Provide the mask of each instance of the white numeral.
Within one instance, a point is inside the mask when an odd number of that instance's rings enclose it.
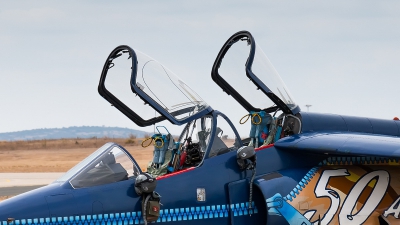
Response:
[[[331,200],[331,205],[327,212],[321,220],[320,225],[324,225],[328,224],[336,213],[340,204],[340,198],[339,194],[335,191],[331,189],[326,189],[326,187],[329,181],[330,177],[341,176],[345,176],[349,175],[348,171],[345,169],[340,169],[336,170],[327,170],[323,171],[315,189],[315,193],[318,198],[323,197],[329,197]]]
[[[363,177],[355,184],[345,200],[339,214],[339,218],[340,224],[356,224],[358,225],[363,223],[368,218],[378,205],[385,194],[389,183],[389,172],[380,170],[382,171],[374,171],[367,174]],[[356,205],[358,199],[365,188],[376,177],[378,178],[372,192],[369,197],[364,204],[360,211],[354,214],[353,215],[353,211]]]
[[[358,225],[363,223],[372,213],[381,201],[385,194],[389,184],[390,174],[386,171],[381,170],[379,171],[374,171],[367,174],[357,181],[349,193],[344,201],[341,209],[339,213],[339,224],[344,224],[349,225],[356,224]],[[319,224],[324,225],[329,224],[329,223],[335,215],[340,205],[340,196],[336,191],[326,188],[329,182],[330,177],[346,176],[350,175],[346,169],[339,169],[335,170],[324,170],[315,188],[315,193],[316,197],[327,197],[331,199],[331,204],[328,210],[321,220]],[[354,209],[361,194],[370,182],[377,177],[376,183],[370,195],[359,211],[353,214]]]

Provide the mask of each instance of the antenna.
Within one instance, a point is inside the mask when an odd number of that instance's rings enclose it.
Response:
[[[309,108],[313,105],[308,104],[304,106],[308,107],[307,108],[308,113],[309,112]]]

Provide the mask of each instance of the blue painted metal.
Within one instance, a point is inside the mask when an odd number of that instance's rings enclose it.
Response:
[[[4,224],[6,219],[10,217],[17,219],[13,224],[65,224],[67,220],[71,224],[106,224],[110,223],[123,224],[133,224],[141,222],[140,215],[141,211],[140,198],[133,190],[134,178],[120,182],[87,188],[73,189],[68,182],[52,184],[7,200],[0,203],[0,220]],[[227,184],[243,180],[249,180],[252,172],[239,170],[236,161],[236,152],[229,152],[219,156],[205,159],[199,167],[187,172],[159,180],[156,191],[162,196],[162,211],[159,222],[179,223],[184,220],[186,224],[197,224],[206,219],[208,224],[229,224],[235,220],[235,215],[240,216],[245,220],[250,216],[245,214],[246,200],[248,196],[247,185],[230,191]],[[376,157],[400,157],[399,150],[400,142],[398,137],[379,135],[368,133],[338,132],[340,127],[346,130],[344,122],[334,128],[335,132],[308,132],[280,139],[275,145],[257,152],[258,161],[256,182],[262,182],[261,177],[277,171],[285,177],[292,179],[294,183],[283,182],[291,191],[282,191],[281,195],[288,199],[296,195],[296,191],[301,190],[303,183],[308,182],[304,177],[309,176],[310,169],[318,165],[339,160],[361,161],[387,160],[389,159]],[[324,129],[318,125],[318,120],[324,120],[326,124],[332,124],[343,119],[339,116],[325,115],[316,115],[307,112],[302,118],[305,124],[309,123],[308,127]],[[197,202],[196,197],[196,190],[199,186],[207,190],[207,198],[205,202]],[[241,201],[231,201],[230,193],[243,193]],[[282,183],[270,184],[268,187],[281,189]],[[267,217],[266,211],[257,210],[258,215]],[[220,112],[214,111],[213,115],[216,127],[216,119]],[[320,153],[334,153],[339,156],[327,158],[331,156]],[[256,202],[256,209],[264,208],[261,203]],[[366,121],[357,118],[355,122]],[[340,157],[351,155],[355,157]],[[377,153],[376,148],[382,149]],[[270,221],[280,220],[275,218]],[[368,158],[361,156],[373,156]],[[257,194],[258,198],[262,195]]]
[[[307,112],[300,112],[302,120],[302,133],[322,131],[352,132],[376,134],[396,136],[400,136],[400,121],[370,118],[350,116],[345,116],[333,114],[327,114]]]
[[[193,220],[205,220],[222,218],[226,218],[231,214],[236,217],[247,216],[248,203],[236,203],[238,204],[224,205],[211,205],[191,207],[164,209],[160,210],[160,216],[156,223],[175,222],[182,222],[184,221],[189,222]],[[15,220],[13,223],[7,223],[7,221],[3,221],[0,224],[5,225],[13,224],[18,225],[30,225],[65,224],[70,224],[74,225],[83,224],[116,224],[120,225],[137,224],[143,224],[142,211],[135,211],[133,212],[127,212],[99,214],[92,214],[76,216],[67,216],[51,217],[28,219]],[[254,213],[258,213],[256,209]]]
[[[45,187],[23,194],[0,203],[0,220],[3,221],[10,217],[14,218],[20,221],[31,219],[40,218],[44,221],[55,221],[54,224],[57,224],[58,218],[71,217],[87,218],[88,215],[104,215],[114,213],[140,212],[140,197],[135,194],[133,187],[134,179],[130,179],[125,181],[87,188],[73,189],[67,180],[65,183],[55,183]],[[171,209],[198,207],[209,206],[211,211],[219,206],[246,203],[244,202],[229,202],[227,184],[239,180],[249,178],[252,173],[239,170],[236,161],[236,152],[230,152],[219,156],[206,159],[201,166],[191,171],[167,178],[159,180],[156,191],[162,196],[163,209],[168,209],[171,214]],[[273,147],[260,151],[256,154],[262,159],[265,158],[262,163],[260,162],[258,168],[258,175],[263,173],[306,164],[312,165],[317,163],[317,159],[310,160],[310,158],[303,154],[299,154],[296,163],[287,158],[286,154],[278,151]],[[63,210],[66,206],[59,197],[59,204],[51,204],[52,208],[51,211],[60,213],[58,215],[50,213],[49,205],[46,201],[46,196],[56,196],[59,195],[67,195],[73,199],[69,206],[70,210]],[[203,187],[207,190],[207,199],[204,203],[196,201],[196,188]],[[218,216],[218,224],[228,224],[231,218],[227,217],[222,217]],[[108,217],[107,221],[120,221]],[[229,213],[235,212],[231,210],[237,208],[231,206]],[[247,197],[248,193],[244,191],[243,196]],[[128,220],[134,219],[130,216]],[[223,211],[224,215],[227,211]]]
[[[240,170],[237,164],[236,150],[210,158],[208,156],[215,137],[218,115],[226,120],[236,135],[240,136],[232,123],[225,115],[208,107],[194,117],[172,123],[182,124],[205,115],[212,115],[213,121],[209,142],[204,159],[196,168],[158,180],[156,190],[161,196],[162,205],[157,223],[180,224],[265,224],[310,223],[303,215],[297,213],[288,203],[293,201],[306,186],[319,166],[334,165],[374,164],[398,162],[400,157],[400,125],[398,121],[304,112],[298,114],[302,124],[300,133],[277,140],[275,144],[256,151],[257,161],[257,169],[254,185],[253,201],[254,209],[251,213],[248,209],[249,183],[253,172]],[[46,186],[0,202],[0,225],[113,225],[142,224],[141,199],[134,190],[135,177],[131,177],[127,180],[85,188],[74,189],[69,182],[72,178]],[[196,190],[203,187],[206,191],[206,201],[197,201]],[[165,110],[142,93],[144,99],[159,111]],[[117,144],[110,143],[98,151],[105,151]],[[132,160],[135,165],[135,160],[123,147],[119,146]],[[296,114],[300,109],[296,108],[290,112]],[[170,115],[165,111],[165,117],[171,120]],[[259,85],[267,90],[267,85],[259,84]],[[141,94],[141,90],[137,88],[136,93]],[[240,145],[244,144],[239,140]]]
[[[300,151],[321,154],[329,154],[355,156],[353,155],[366,156],[395,157],[400,157],[400,138],[396,137],[362,133],[342,132],[312,132],[302,134],[294,135],[288,138],[282,139],[275,143],[275,147],[283,150]]]

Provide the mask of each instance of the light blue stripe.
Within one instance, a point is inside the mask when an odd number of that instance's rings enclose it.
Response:
[[[143,223],[142,214],[139,210],[138,212],[123,212],[119,213],[87,215],[63,217],[40,218],[16,220],[10,223],[6,221],[0,221],[0,225],[45,225],[50,223],[53,225],[65,224],[76,225],[118,225],[139,224]],[[164,209],[160,210],[160,215],[157,221],[158,223],[174,221],[181,221],[202,219],[223,218],[228,217],[230,212],[235,216],[239,216],[248,215],[248,202],[244,203],[239,203],[228,205],[213,205],[197,207],[192,207],[168,209]],[[257,213],[258,211],[253,202],[253,213]]]

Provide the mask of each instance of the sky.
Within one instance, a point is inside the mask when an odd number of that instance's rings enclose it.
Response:
[[[139,50],[156,59],[178,75],[215,109],[222,111],[236,124],[245,112],[235,101],[224,93],[211,79],[211,68],[220,48],[231,35],[240,30],[249,30],[279,73],[297,103],[303,111],[307,111],[306,104],[312,105],[308,110],[317,112],[389,119],[400,115],[399,93],[400,89],[400,1],[273,1],[269,0],[259,1],[214,1],[210,0],[194,1],[175,0],[165,1],[44,1],[0,1],[0,133],[41,128],[57,128],[73,126],[115,126],[146,130],[137,126],[102,98],[96,91],[103,65],[108,55],[115,47],[124,44]]]

